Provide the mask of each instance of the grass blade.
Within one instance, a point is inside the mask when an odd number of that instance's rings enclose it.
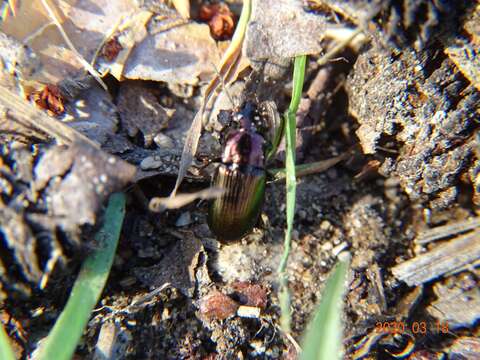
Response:
[[[1,322],[0,323],[0,359],[5,360],[14,360],[16,359],[12,347],[11,347],[9,338]]]
[[[343,305],[343,295],[345,291],[345,286],[349,265],[349,260],[345,261],[339,261],[335,269],[328,279],[322,295],[321,301],[311,322],[304,338],[300,360],[333,360],[342,358],[341,350],[342,334],[341,316]]]
[[[117,192],[110,197],[105,216],[105,221],[101,229],[97,232],[96,237],[98,247],[84,262],[69,297],[67,304],[55,324],[41,348],[37,359],[44,360],[56,359],[61,360],[71,359],[90,316],[91,311],[96,304],[102,292],[110,271],[119,238],[125,212],[125,195]]]
[[[281,312],[281,318],[280,320],[282,329],[286,332],[290,332],[290,324],[291,320],[290,307],[290,297],[288,289],[288,281],[286,271],[287,264],[291,246],[291,235],[293,228],[293,223],[295,210],[296,194],[296,180],[295,161],[296,139],[296,114],[302,94],[305,71],[306,55],[295,57],[293,80],[293,88],[291,101],[285,117],[286,157],[286,205],[287,227],[284,243],[284,252],[281,259],[278,271],[279,277],[279,296]]]

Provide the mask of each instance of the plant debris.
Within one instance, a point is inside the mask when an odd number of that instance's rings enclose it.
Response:
[[[199,16],[200,20],[208,22],[211,32],[213,36],[216,40],[226,40],[232,37],[234,30],[235,24],[234,19],[234,15],[226,4],[222,3],[216,4],[206,4],[202,5],[200,9]]]
[[[2,243],[8,254],[1,258],[0,264],[2,268],[1,287],[7,289],[11,287],[23,293],[29,293],[29,286],[22,285],[23,279],[15,286],[16,270],[20,272],[29,285],[39,285],[44,273],[51,271],[48,265],[50,260],[66,262],[69,247],[86,250],[89,245],[81,239],[79,231],[81,226],[95,224],[97,215],[109,194],[119,189],[134,178],[135,168],[121,160],[83,143],[75,143],[70,146],[56,146],[43,150],[35,157],[30,148],[23,145],[13,143],[9,145],[2,145],[0,156],[2,167],[0,179],[2,183],[1,213]],[[59,232],[68,234],[63,242],[59,240]],[[13,261],[15,265],[8,269],[7,265]],[[43,246],[45,250],[38,252],[38,246]]]
[[[116,59],[116,58],[122,49],[123,51],[123,46],[121,45],[116,37],[114,37],[106,42],[102,49],[102,56],[106,58],[107,61],[111,62]]]
[[[237,302],[236,302],[228,296],[218,291],[214,291],[210,294],[205,296],[204,298],[200,299],[199,311],[202,317],[208,320],[216,319],[217,320],[223,320],[231,316],[235,315],[237,310],[239,306]]]
[[[35,93],[32,97],[34,102],[41,108],[46,110],[51,113],[58,116],[63,114],[65,110],[64,103],[64,99],[60,91],[59,87],[51,84],[47,84],[39,93]]]

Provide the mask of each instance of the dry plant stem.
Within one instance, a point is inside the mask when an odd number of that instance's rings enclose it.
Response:
[[[302,351],[301,347],[291,334],[292,333],[286,333],[285,335],[290,342],[291,342],[297,353],[297,355],[301,353]]]
[[[336,45],[318,60],[317,63],[320,67],[325,65],[331,60],[347,46],[348,46],[353,39],[363,31],[361,27],[357,27],[351,34],[348,38],[341,42]]]
[[[49,277],[53,270],[58,260],[62,255],[62,253],[57,247],[51,254],[50,259],[46,262],[44,273],[40,279],[39,288],[43,290],[45,287],[48,281]]]
[[[220,75],[214,77],[207,87],[204,96],[200,110],[196,114],[188,131],[182,153],[177,179],[173,190],[170,196],[174,197],[182,181],[186,174],[188,168],[192,162],[197,149],[202,127],[203,118],[207,105],[215,94],[217,89],[221,83],[220,78],[221,75],[225,81],[228,81],[234,73],[239,61],[241,53],[243,41],[251,12],[251,0],[244,0],[241,15],[236,29],[230,44],[222,58],[220,68]]]
[[[48,0],[41,0],[43,5],[47,11],[50,17],[58,29],[71,51],[76,55],[78,60],[84,67],[97,81],[102,87],[106,91],[108,91],[108,88],[101,78],[100,74],[85,60],[77,50],[73,44],[64,30],[61,24],[52,8],[48,2]]]
[[[0,95],[0,104],[6,109],[5,114],[0,121],[9,121],[16,122],[27,129],[34,129],[39,130],[56,139],[57,143],[70,144],[77,141],[88,143],[96,148],[100,146],[83,135],[62,122],[51,117],[41,110],[26,102],[24,99],[5,88],[1,88]]]
[[[152,199],[150,202],[149,209],[154,212],[160,212],[167,209],[177,209],[182,207],[198,199],[205,199],[203,200],[211,199],[219,197],[224,193],[224,189],[216,187],[212,187],[192,193],[179,194],[174,196],[170,196],[165,198],[161,198],[157,197]]]
[[[316,162],[305,164],[297,165],[295,168],[297,178],[301,177],[315,174],[320,173],[327,170],[333,166],[346,159],[350,155],[348,152],[338,156],[328,159]],[[285,173],[285,169],[274,169],[268,172],[274,174],[274,181],[285,179],[286,175]]]
[[[190,18],[190,0],[171,0],[173,5],[178,12],[183,18],[188,19]]]

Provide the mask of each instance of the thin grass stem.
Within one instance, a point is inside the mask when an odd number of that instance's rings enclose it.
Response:
[[[287,227],[284,242],[284,250],[278,270],[279,284],[279,297],[281,312],[280,324],[285,333],[289,333],[291,328],[290,297],[288,286],[288,278],[286,273],[286,269],[291,246],[291,234],[293,229],[296,195],[296,180],[295,161],[296,139],[296,114],[301,99],[305,74],[306,56],[302,55],[295,58],[294,66],[292,98],[288,109],[285,115],[286,159],[286,205]]]

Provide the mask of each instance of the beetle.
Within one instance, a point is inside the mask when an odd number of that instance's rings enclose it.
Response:
[[[265,193],[266,179],[264,150],[265,140],[256,130],[253,121],[256,109],[252,102],[246,102],[240,110],[234,114],[233,120],[238,124],[238,128],[229,132],[226,139],[221,163],[215,171],[212,182],[213,187],[222,187],[225,191],[222,196],[214,200],[211,204],[208,216],[208,223],[210,228],[220,241],[228,242],[238,240],[250,232],[256,224],[262,208]]]

